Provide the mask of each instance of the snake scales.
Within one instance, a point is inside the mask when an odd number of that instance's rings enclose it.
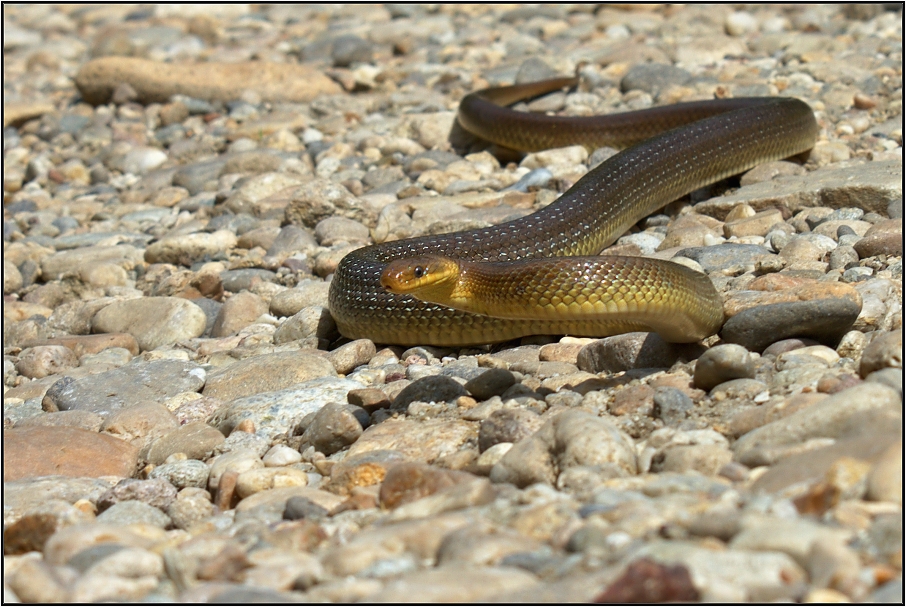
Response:
[[[404,345],[428,344],[456,346],[486,344],[534,334],[604,336],[630,331],[656,331],[669,341],[695,342],[718,331],[723,321],[722,301],[707,277],[672,262],[635,257],[594,256],[642,218],[691,191],[769,161],[788,157],[812,148],[818,128],[810,107],[792,98],[753,98],[701,101],[613,115],[588,117],[564,117],[518,112],[501,106],[575,83],[575,79],[563,78],[530,84],[487,89],[469,94],[461,101],[458,118],[462,126],[479,137],[507,147],[527,151],[570,145],[629,147],[588,172],[555,202],[531,215],[492,227],[382,243],[353,251],[341,260],[330,286],[329,307],[343,336]],[[463,280],[441,292],[442,300],[462,310],[387,291],[381,284],[382,273],[394,262],[383,281],[395,289],[416,271],[420,278],[429,263],[439,263],[448,269],[451,259]]]

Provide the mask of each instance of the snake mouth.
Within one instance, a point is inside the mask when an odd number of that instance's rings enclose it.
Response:
[[[439,290],[445,292],[449,290],[448,285],[455,283],[459,276],[459,267],[456,261],[448,257],[428,255],[421,255],[392,261],[385,268],[380,277],[380,284],[386,290],[395,294],[405,294],[424,299]]]

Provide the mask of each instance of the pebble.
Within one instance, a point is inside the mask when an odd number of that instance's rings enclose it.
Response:
[[[264,465],[270,467],[279,467],[294,464],[300,462],[302,458],[300,452],[285,445],[273,445],[262,458]]]
[[[132,475],[137,464],[138,448],[125,441],[110,436],[72,427],[35,426],[25,428],[4,430],[4,462],[3,473],[5,481],[57,475],[76,477],[96,477],[109,476],[127,478]]]
[[[178,427],[179,423],[175,415],[164,405],[157,403],[144,403],[122,409],[112,413],[105,418],[100,429],[103,432],[129,442],[141,448]]]
[[[144,458],[153,464],[163,464],[171,455],[180,453],[185,455],[188,459],[203,459],[209,456],[218,445],[224,441],[224,436],[217,430],[202,422],[191,422],[168,433],[152,444],[148,446],[143,454]]]
[[[332,365],[323,357],[307,351],[293,351],[260,355],[236,362],[208,375],[203,392],[204,396],[230,401],[266,392],[282,390],[315,378],[335,375]]]
[[[19,354],[19,360],[16,366],[16,371],[21,375],[33,379],[38,379],[52,375],[60,375],[70,368],[78,366],[79,362],[75,352],[64,346],[56,345],[47,345],[28,348]]]
[[[498,396],[502,394],[508,389],[515,384],[516,380],[514,374],[505,369],[489,369],[467,382],[464,387],[471,394],[478,400],[486,400],[494,396]]]
[[[353,444],[362,434],[364,430],[370,423],[369,416],[365,410],[350,404],[329,403],[319,409],[305,429],[303,436],[303,441],[326,455],[330,455]]]
[[[136,500],[128,500],[117,503],[106,510],[97,517],[98,523],[116,525],[131,525],[135,524],[166,528],[172,523],[171,519],[159,509],[146,503]]]
[[[98,311],[91,320],[92,331],[96,333],[127,333],[133,336],[142,350],[150,350],[179,341],[199,337],[205,330],[207,321],[203,310],[188,300],[169,297],[149,297],[112,303]]]
[[[337,373],[345,375],[350,373],[358,367],[366,364],[374,357],[377,352],[374,342],[368,339],[361,339],[348,343],[333,351],[328,355],[328,359],[333,365]]]
[[[871,500],[893,502],[902,506],[902,483],[903,475],[902,470],[903,452],[902,441],[897,444],[893,444],[885,450],[874,464],[868,475],[866,497]]]
[[[547,423],[537,433],[515,444],[493,468],[490,477],[493,482],[509,482],[521,488],[537,482],[554,483],[558,475],[567,468],[578,465],[590,465],[601,466],[609,475],[618,476],[634,473],[637,465],[635,455],[630,446],[632,441],[608,421],[579,411],[564,412]]]
[[[229,298],[220,309],[210,331],[211,337],[224,337],[235,334],[254,322],[260,317],[268,312],[268,306],[264,299],[254,293],[240,292]]]
[[[720,334],[724,341],[741,345],[752,352],[765,349],[768,345],[781,339],[802,336],[812,337],[829,344],[836,344],[852,327],[861,312],[861,306],[851,299],[835,298],[760,305],[740,311],[725,322]]]
[[[396,397],[393,402],[393,408],[405,409],[412,403],[417,401],[428,402],[437,402],[452,401],[466,394],[466,389],[458,382],[448,376],[428,376],[414,381],[403,389]]]
[[[901,169],[897,161],[880,161],[857,167],[837,167],[831,164],[824,169],[801,176],[792,176],[784,179],[782,189],[776,181],[766,181],[748,185],[731,194],[717,197],[697,204],[694,209],[699,213],[717,217],[722,217],[738,204],[745,203],[757,210],[782,205],[794,212],[820,204],[833,208],[851,207],[855,206],[867,212],[885,213],[888,202],[902,196],[901,185],[898,181]],[[820,153],[817,161],[827,163],[829,158],[822,159]]]
[[[258,432],[273,435],[292,431],[305,416],[318,410],[329,402],[343,402],[346,398],[346,394],[351,390],[365,388],[362,384],[355,381],[328,376],[296,383],[289,388],[264,392],[234,399],[211,416],[209,423],[228,432],[242,422],[247,420],[254,424]]]
[[[887,368],[902,369],[903,347],[902,332],[898,330],[876,336],[862,352],[859,369],[860,376],[864,378],[876,371]]]
[[[887,386],[867,382],[833,395],[812,406],[796,412],[783,419],[769,423],[742,436],[734,445],[737,460],[743,463],[753,463],[766,457],[770,459],[773,447],[792,446],[814,438],[839,438],[860,417],[877,411],[881,413],[893,410],[899,400],[897,393]]]
[[[395,450],[414,460],[426,461],[430,464],[441,457],[455,453],[468,441],[474,440],[477,433],[472,425],[461,421],[427,420],[420,423],[408,419],[404,420],[388,420],[379,424],[370,426],[349,450],[347,457],[376,450]]]
[[[497,444],[506,443],[515,443],[534,434],[540,428],[543,423],[541,416],[529,410],[521,409],[499,409],[482,421],[479,427],[478,444],[480,452],[485,452]]]
[[[255,62],[225,64],[210,62],[200,66],[168,65],[148,60],[128,57],[104,57],[87,62],[76,75],[76,85],[87,102],[95,104],[106,103],[118,85],[125,82],[134,90],[138,100],[147,103],[168,101],[173,94],[180,94],[211,101],[229,101],[235,99],[236,90],[251,90],[263,100],[274,101],[308,101],[318,94],[339,92],[338,86],[322,74],[306,66]]]
[[[634,369],[670,367],[688,347],[667,343],[655,333],[627,333],[592,342],[581,349],[577,357],[577,365],[580,370],[592,373],[608,372],[613,373]]]
[[[600,7],[358,5],[147,7],[23,5],[4,10],[4,597],[25,602],[353,602],[429,600],[499,602],[900,601],[902,593],[902,129],[898,94],[902,28],[899,10],[879,5]],[[571,146],[518,157],[463,135],[454,115],[461,96],[480,87],[572,74],[578,61],[584,85],[520,104],[529,111],[590,116],[706,98],[778,95],[800,98],[817,111],[822,139],[803,158],[765,163],[741,175],[739,185],[705,187],[621,235],[608,252],[663,257],[708,274],[724,300],[727,322],[719,337],[679,346],[644,332],[601,339],[547,336],[467,348],[404,347],[342,338],[327,310],[331,275],[348,251],[375,242],[497,223],[540,209],[617,149]]]
[[[746,348],[733,344],[727,344],[714,347],[705,352],[696,362],[695,370],[693,378],[696,387],[705,390],[710,390],[719,384],[730,380],[742,378],[755,378],[755,367],[749,353]]]
[[[693,402],[689,397],[677,388],[667,387],[660,387],[655,392],[653,396],[653,402],[652,415],[662,420],[667,424],[674,425],[689,415],[693,407]]]
[[[275,331],[273,339],[275,344],[281,344],[308,338],[329,339],[334,338],[337,334],[336,325],[327,308],[319,305],[314,305],[303,309],[280,324]]]
[[[189,487],[195,487],[202,488],[206,487],[209,474],[209,466],[202,461],[193,459],[187,459],[162,464],[155,467],[149,474],[149,479],[164,479],[179,490]]]
[[[202,368],[194,364],[176,360],[159,360],[147,362],[137,359],[131,363],[112,370],[78,379],[64,377],[50,386],[43,398],[42,404],[47,411],[72,410],[87,410],[106,416],[115,411],[149,401],[161,403],[180,393],[197,391],[205,384],[205,374]],[[101,386],[102,394],[97,390]]]

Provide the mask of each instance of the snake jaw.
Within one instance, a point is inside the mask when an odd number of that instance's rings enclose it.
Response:
[[[409,295],[425,301],[432,301],[432,294],[435,298],[447,296],[454,287],[459,276],[459,266],[455,260],[443,256],[421,255],[392,261],[387,264],[380,277],[380,282],[383,288],[392,293]]]

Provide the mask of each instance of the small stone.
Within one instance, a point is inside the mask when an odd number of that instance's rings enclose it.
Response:
[[[69,599],[71,593],[62,580],[60,580],[54,567],[39,559],[26,561],[13,571],[3,585],[13,591],[20,601],[40,603],[65,602]]]
[[[301,496],[295,496],[289,498],[286,503],[283,515],[283,519],[292,521],[301,519],[318,520],[325,518],[328,514],[328,510],[312,501],[311,499]]]
[[[164,463],[155,467],[148,475],[149,479],[164,479],[179,490],[187,488],[206,488],[210,470],[209,466],[202,461],[194,459],[186,459],[184,460]]]
[[[389,449],[375,449],[364,452],[352,454],[334,466],[330,471],[330,481],[327,488],[340,495],[350,495],[358,487],[366,487],[378,484],[382,482],[389,468],[405,459],[404,455],[397,451]]]
[[[223,434],[203,422],[194,422],[180,427],[167,434],[150,445],[144,457],[151,463],[156,465],[164,463],[169,456],[175,453],[184,453],[190,459],[204,459],[210,455],[216,447],[225,440]]]
[[[165,237],[149,245],[145,252],[145,260],[149,263],[169,263],[186,266],[190,266],[194,263],[228,251],[236,247],[238,242],[236,236],[228,230],[219,230],[212,233],[197,233],[185,235]]]
[[[368,228],[360,223],[344,217],[337,216],[326,218],[320,221],[315,227],[315,237],[321,246],[329,247],[341,243],[366,243],[370,240]]]
[[[840,298],[762,305],[746,309],[734,315],[725,322],[720,334],[724,341],[741,345],[752,351],[759,351],[779,339],[790,337],[811,337],[825,343],[836,345],[857,319],[862,308],[860,304],[849,299]]]
[[[840,438],[849,427],[857,428],[857,419],[870,415],[892,414],[899,406],[899,396],[892,388],[870,382],[863,383],[825,398],[818,403],[756,429],[741,437],[734,445],[736,460],[748,465],[763,465],[771,462],[783,453],[774,454],[773,448],[794,446],[816,438]]]
[[[620,84],[622,91],[630,91],[636,89],[655,94],[662,89],[672,85],[682,85],[689,81],[691,74],[685,70],[671,65],[656,63],[641,63],[630,69],[622,79]]]
[[[865,378],[870,374],[881,369],[888,368],[902,369],[903,343],[901,329],[885,333],[874,338],[862,353],[859,371],[861,377]]]
[[[375,343],[368,339],[355,340],[336,349],[329,353],[328,358],[338,373],[344,375],[350,373],[359,366],[367,364],[376,353]]]
[[[23,287],[23,277],[16,265],[7,259],[4,259],[3,264],[3,292],[5,295],[14,293]]]
[[[169,527],[172,522],[169,516],[157,508],[141,501],[133,500],[127,500],[115,504],[106,510],[97,517],[97,522],[102,524],[121,525],[143,524],[163,528]]]
[[[441,419],[413,420],[408,419],[388,419],[380,423],[370,426],[350,448],[346,458],[376,450],[398,451],[410,459],[430,463],[442,457],[458,452],[466,442],[476,440],[477,431],[472,424],[464,421]]]
[[[543,424],[542,418],[532,411],[525,409],[501,409],[493,413],[480,423],[478,441],[479,451],[483,453],[498,443],[515,443],[535,433]]]
[[[127,441],[140,448],[179,427],[176,417],[162,404],[146,402],[121,409],[110,414],[104,421],[101,430],[108,434]]]
[[[196,305],[184,299],[167,297],[145,297],[111,303],[96,313],[91,323],[93,333],[129,333],[134,337],[142,350],[150,350],[179,341],[199,337],[205,330],[207,321],[203,310]]]
[[[656,417],[662,419],[666,425],[675,425],[687,417],[691,412],[693,408],[693,402],[689,397],[677,388],[667,387],[658,387],[653,396],[653,407],[652,414]]]
[[[137,464],[138,449],[127,442],[110,436],[70,427],[35,426],[3,430],[3,474],[4,482],[35,477],[57,475],[79,477],[90,477],[113,476],[122,478],[132,476]]]
[[[217,456],[211,463],[208,487],[212,490],[222,488],[223,483],[223,479],[226,475],[231,474],[235,477],[234,481],[243,473],[249,470],[264,468],[263,463],[258,455],[253,449],[244,448],[240,448]]]
[[[61,345],[73,351],[78,358],[87,355],[100,353],[107,349],[120,348],[128,350],[133,357],[139,353],[138,344],[132,336],[126,333],[110,333],[110,334],[62,336],[36,342],[32,342],[24,345],[31,347],[43,345]]]
[[[636,473],[637,465],[631,439],[620,431],[611,422],[577,410],[562,412],[550,420],[535,434],[515,444],[493,468],[490,475],[492,482],[508,482],[522,488],[539,481],[553,485],[561,471],[574,466],[597,466],[612,477]]]
[[[329,283],[318,281],[309,280],[301,282],[296,288],[278,292],[270,301],[270,312],[274,315],[280,317],[291,317],[303,309],[312,306],[327,307]]]
[[[293,468],[281,467],[279,468],[258,468],[245,471],[240,473],[236,481],[236,491],[241,499],[259,492],[275,488],[290,487],[302,487],[308,485],[308,476],[304,471]]]
[[[228,270],[224,271],[219,274],[223,289],[228,292],[234,293],[238,293],[244,290],[253,290],[260,287],[261,283],[273,283],[277,280],[277,276],[273,271],[256,268],[242,268],[244,269]]]
[[[362,434],[364,429],[370,425],[370,418],[365,410],[350,404],[328,403],[317,412],[303,434],[303,440],[328,456],[354,443]]]
[[[583,347],[577,357],[577,364],[580,370],[592,373],[608,372],[613,373],[642,368],[666,368],[672,366],[681,355],[690,351],[690,346],[686,346],[667,343],[655,333],[645,333],[639,332],[614,336],[595,341]]]
[[[676,472],[683,473],[691,471],[699,472],[708,476],[716,476],[727,464],[731,463],[733,456],[732,452],[724,446],[718,445],[678,445],[669,447],[653,460],[651,470],[655,472]]]
[[[380,494],[380,503],[382,507],[392,510],[406,504],[411,503],[459,484],[470,482],[477,477],[465,472],[445,470],[424,464],[413,462],[406,462],[393,465],[389,467],[381,485]]]
[[[903,493],[902,487],[903,475],[902,469],[903,455],[902,441],[892,445],[885,450],[874,464],[869,474],[866,498],[871,500],[892,502],[902,505]]]
[[[196,365],[180,361],[164,359],[150,362],[136,361],[122,367],[75,380],[67,376],[53,384],[43,397],[42,406],[49,411],[78,409],[92,411],[105,416],[114,411],[144,402],[163,402],[179,393],[195,391],[204,384],[204,372]]]
[[[311,337],[315,337],[327,340],[332,339],[337,335],[337,328],[334,320],[327,308],[319,305],[315,305],[304,308],[294,315],[281,323],[274,334],[274,344],[282,344]]]
[[[347,401],[351,404],[362,408],[370,414],[379,409],[391,407],[391,401],[383,391],[375,388],[365,388],[363,389],[350,390],[347,396]]]
[[[831,541],[842,542],[848,541],[851,531],[826,527],[805,519],[783,519],[775,517],[754,517],[743,521],[743,528],[729,543],[731,548],[741,550],[784,552],[804,566],[808,563],[810,553],[816,541]]]
[[[704,353],[696,362],[694,377],[695,387],[705,390],[710,390],[719,384],[732,379],[743,378],[753,378],[755,374],[755,368],[748,350],[742,346],[731,344],[726,344],[713,347]]]
[[[19,374],[32,379],[37,379],[53,375],[62,375],[67,369],[78,366],[79,362],[74,352],[68,348],[60,345],[44,345],[25,349],[19,355],[19,360],[15,367]]]
[[[4,528],[3,534],[4,550],[5,555],[18,555],[30,552],[40,552],[43,548],[46,541],[57,529],[60,523],[55,515],[42,513],[38,513],[30,515],[22,516],[19,520]]]
[[[235,91],[244,88],[256,91],[264,101],[309,101],[319,93],[339,93],[339,86],[320,73],[305,65],[294,65],[257,61],[233,63],[207,63],[203,65],[171,64],[130,57],[101,57],[82,65],[75,79],[82,96],[90,103],[99,104],[106,103],[116,86],[123,82],[127,83],[135,90],[139,100],[145,103],[156,102],[166,103],[174,95],[179,94],[198,99],[228,101],[235,99]],[[305,86],[288,84],[305,82]]]
[[[343,502],[343,498],[329,492],[304,486],[290,486],[264,490],[254,494],[240,501],[236,508],[236,520],[253,520],[268,523],[277,523],[282,520],[287,501],[294,496],[306,497],[327,510],[331,511]]]
[[[431,402],[450,402],[461,396],[466,395],[466,390],[460,383],[447,376],[436,375],[422,378],[412,382],[397,395],[393,403],[394,408],[404,409],[414,401]]]
[[[896,256],[903,257],[903,242],[902,221],[898,219],[890,219],[874,225],[866,232],[864,237],[852,246],[862,259],[879,255]]]
[[[95,265],[81,268],[80,275],[83,282],[94,287],[105,288],[115,286],[126,286],[128,282],[128,274],[121,266],[113,263],[103,263]]]
[[[735,236],[739,238],[749,236],[765,236],[771,229],[774,225],[783,221],[782,213],[776,209],[772,209],[757,213],[750,217],[737,219],[733,221],[728,220],[724,225],[724,235],[728,238]]]
[[[489,525],[474,525],[452,532],[445,538],[438,550],[437,560],[439,565],[444,567],[459,563],[479,566],[498,565],[509,556],[529,554],[540,552],[540,542],[533,538],[523,536],[511,530],[499,529]]]
[[[262,393],[285,389],[314,378],[336,376],[334,369],[327,359],[312,352],[302,351],[293,351],[258,355],[232,364],[209,374],[203,392],[204,396],[229,401]]]
[[[282,433],[291,433],[306,415],[316,412],[327,403],[344,401],[349,390],[364,388],[360,382],[332,377],[332,373],[327,376],[294,384],[289,388],[260,393],[236,399],[215,412],[209,421],[224,432],[231,433],[244,419],[253,422],[257,433],[261,436],[273,437]],[[332,372],[333,368],[326,360],[322,359],[323,363],[327,364]]]
[[[903,393],[903,375],[901,370],[893,368],[885,368],[870,374],[866,377],[866,381],[880,383],[889,386],[898,392],[902,397]]]
[[[466,383],[464,387],[470,393],[479,401],[486,400],[493,396],[502,394],[516,382],[514,375],[510,371],[503,369],[489,369]]]
[[[266,467],[278,467],[291,465],[300,462],[302,458],[301,454],[297,450],[285,445],[273,445],[263,457],[262,460]]]
[[[268,305],[261,297],[255,294],[243,291],[234,295],[225,301],[218,314],[211,329],[211,337],[223,337],[235,334],[244,328],[253,323],[261,316],[268,312]]]
[[[527,572],[512,567],[485,567],[477,568],[473,565],[455,564],[424,571],[416,571],[404,574],[385,585],[383,589],[362,599],[365,602],[381,602],[398,603],[406,600],[406,597],[418,596],[426,602],[436,602],[445,600],[453,602],[484,602],[498,594],[529,588],[537,584],[536,577]],[[463,584],[462,580],[468,578],[470,584]]]
[[[99,511],[104,511],[116,504],[125,501],[136,500],[163,510],[176,498],[177,492],[176,488],[163,478],[144,480],[124,479],[106,492],[98,499],[97,506]]]
[[[644,558],[632,562],[621,576],[609,585],[606,590],[593,599],[594,603],[653,603],[676,602],[697,602],[700,598],[700,593],[693,583],[689,570],[684,565],[666,565]]]

